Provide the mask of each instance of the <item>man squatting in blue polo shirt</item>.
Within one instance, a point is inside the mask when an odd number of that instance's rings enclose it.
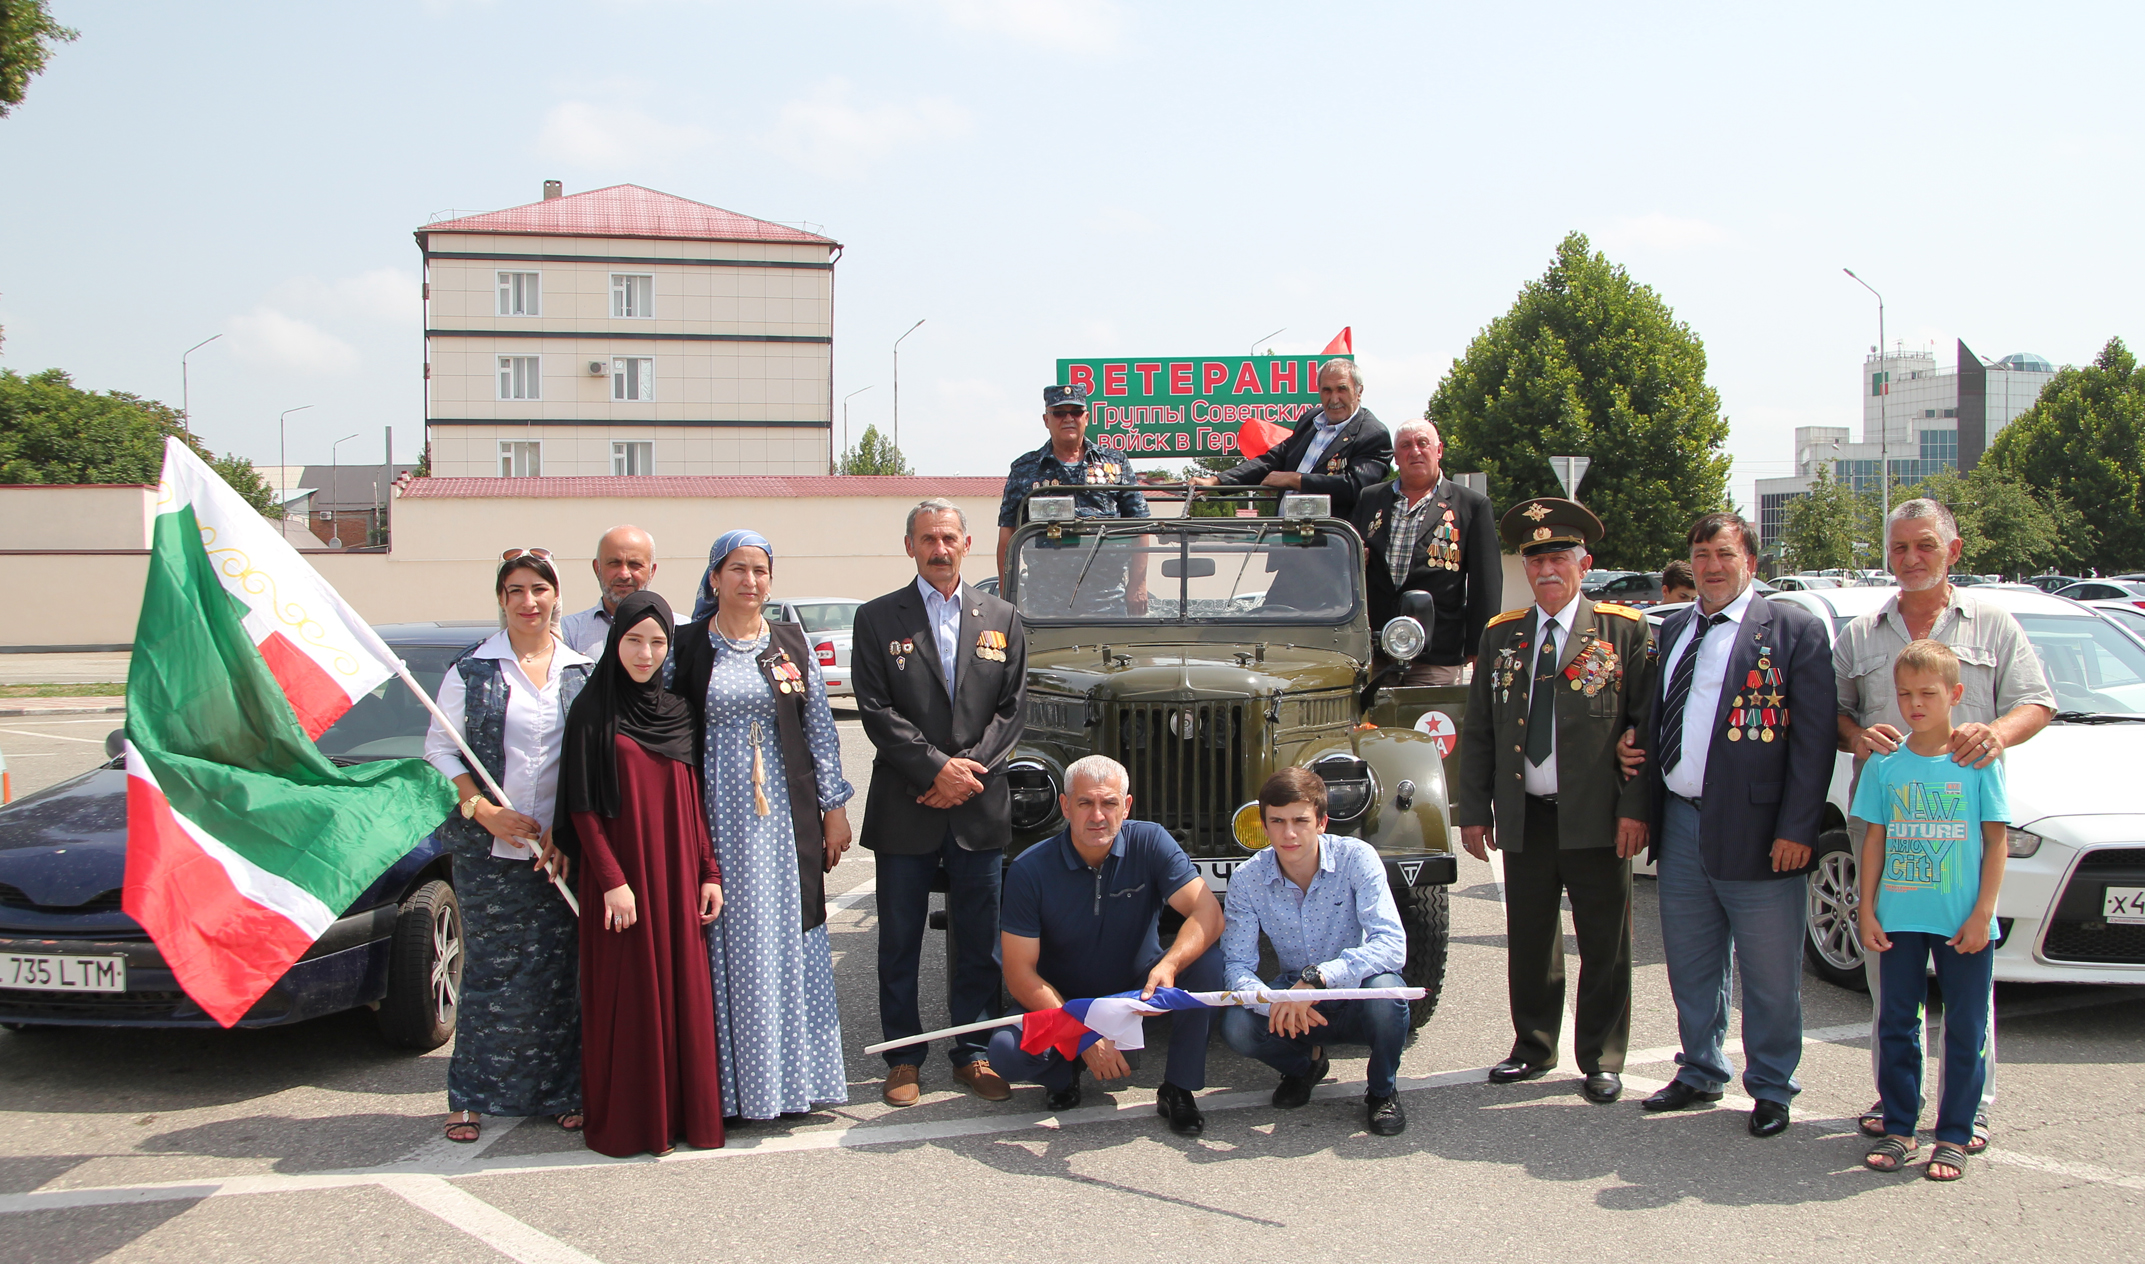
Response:
[[[1326,783],[1304,767],[1278,771],[1262,785],[1257,802],[1270,845],[1231,874],[1223,948],[1230,990],[1258,988],[1259,934],[1271,941],[1280,969],[1272,989],[1401,987],[1407,941],[1381,859],[1364,841],[1328,834]],[[1327,1051],[1336,1044],[1369,1045],[1366,1126],[1375,1135],[1396,1136],[1406,1127],[1394,1080],[1409,1030],[1409,1003],[1401,1000],[1346,1000],[1315,1003],[1275,1003],[1265,1015],[1237,1007],[1223,1011],[1223,1035],[1230,1047],[1283,1073],[1271,1101],[1281,1109],[1301,1107],[1328,1071]]]
[[[1127,769],[1107,756],[1092,755],[1070,765],[1060,803],[1068,830],[1023,852],[1006,871],[1001,913],[1003,974],[1010,997],[1027,1011],[1054,1008],[1067,1000],[1172,986],[1200,992],[1222,989],[1222,909],[1176,841],[1159,824],[1127,819],[1132,806]],[[1071,1062],[1052,1049],[1035,1056],[1020,1049],[1020,1028],[1009,1028],[994,1035],[987,1054],[992,1068],[1006,1080],[1042,1084],[1049,1110],[1060,1113],[1080,1106],[1083,1069],[1106,1081],[1130,1076],[1127,1058],[1110,1040],[1099,1040]],[[1180,1136],[1201,1134],[1205,1120],[1192,1095],[1205,1086],[1205,1054],[1213,1011],[1202,1008],[1173,1012],[1166,1077],[1157,1092],[1157,1110]],[[1159,918],[1165,903],[1185,919],[1167,953],[1159,945]]]

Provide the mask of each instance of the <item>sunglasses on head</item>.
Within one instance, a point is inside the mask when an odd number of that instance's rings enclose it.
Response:
[[[525,556],[530,556],[542,561],[549,561],[553,555],[548,549],[537,547],[527,548],[508,548],[500,554],[502,561],[512,561]]]

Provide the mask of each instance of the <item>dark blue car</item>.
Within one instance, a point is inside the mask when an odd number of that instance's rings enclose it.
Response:
[[[182,991],[146,933],[121,910],[126,841],[126,777],[119,759],[0,809],[0,1023],[12,1028],[42,1025],[157,1027],[208,1027],[217,1025]],[[453,1033],[462,962],[462,933],[449,856],[429,834],[366,891],[246,1014],[240,1026],[276,1026],[363,1006],[373,1009],[384,1038],[397,1045],[424,1051],[442,1045]],[[391,680],[353,707],[316,744],[342,764],[421,755],[430,714],[399,680]],[[490,623],[418,623],[377,629],[430,693],[454,658],[495,629]],[[117,754],[116,732],[107,748]]]

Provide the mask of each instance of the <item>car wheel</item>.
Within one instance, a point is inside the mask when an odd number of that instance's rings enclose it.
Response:
[[[464,960],[463,928],[455,891],[445,880],[429,881],[403,904],[391,940],[388,991],[375,1015],[383,1036],[392,1044],[419,1051],[434,1050],[453,1036]]]
[[[1447,965],[1450,919],[1448,886],[1431,885],[1403,892],[1399,904],[1401,919],[1407,939],[1407,950],[1402,975],[1405,984],[1425,988],[1425,997],[1411,1002],[1410,1025],[1417,1030],[1429,1021],[1437,1006]]]
[[[1806,911],[1806,957],[1816,974],[1828,982],[1854,990],[1868,990],[1858,926],[1859,893],[1858,859],[1847,830],[1840,829],[1821,834],[1809,883]]]

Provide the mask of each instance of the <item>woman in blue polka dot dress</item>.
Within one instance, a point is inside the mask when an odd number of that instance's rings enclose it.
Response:
[[[708,932],[725,1116],[764,1120],[847,1101],[846,1076],[825,920],[824,878],[851,843],[851,828],[843,805],[855,793],[841,771],[839,741],[820,673],[798,626],[768,622],[761,612],[772,585],[772,546],[754,531],[730,531],[716,541],[691,624],[678,631],[670,688],[703,708],[700,757],[711,838],[724,877],[725,911]]]

